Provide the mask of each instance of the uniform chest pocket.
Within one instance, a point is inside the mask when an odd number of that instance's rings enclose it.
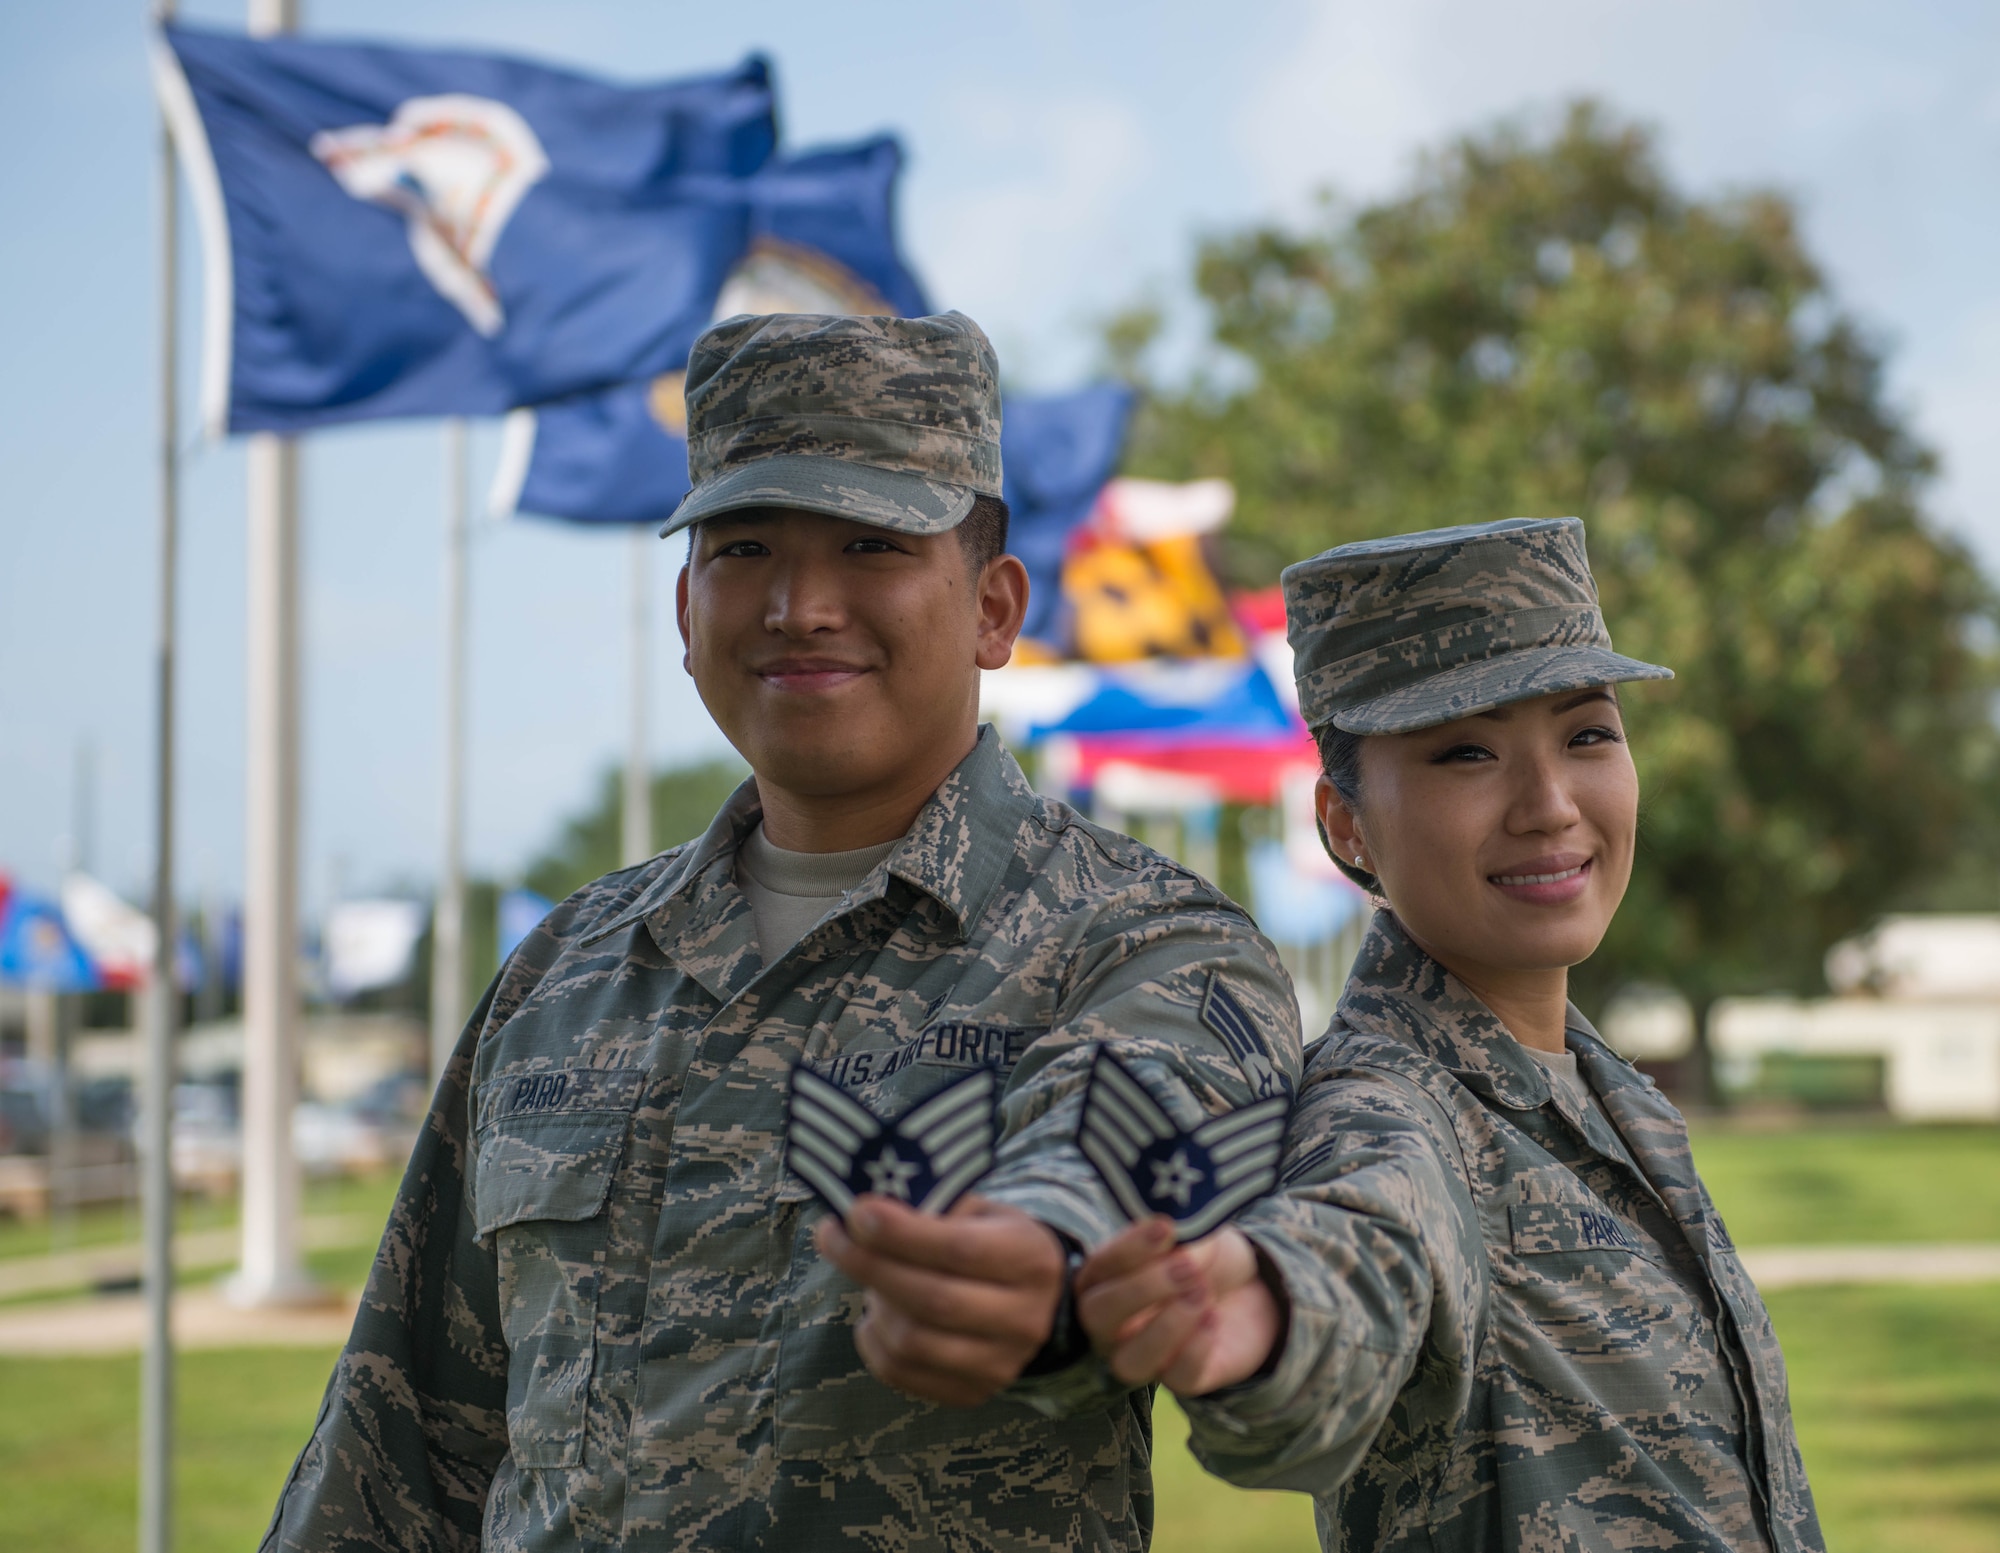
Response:
[[[645,1075],[639,1070],[559,1069],[494,1078],[480,1089],[474,1185],[477,1239],[495,1247],[503,1333],[509,1350],[507,1415],[510,1450],[517,1464],[526,1468],[575,1466],[582,1458],[608,1228],[605,1210]]]
[[[1530,1201],[1508,1205],[1512,1248],[1517,1257],[1579,1252],[1607,1252],[1644,1256],[1644,1248],[1627,1226],[1609,1210],[1569,1201],[1538,1202]]]

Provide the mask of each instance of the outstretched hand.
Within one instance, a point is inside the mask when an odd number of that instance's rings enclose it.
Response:
[[[876,1378],[920,1398],[958,1406],[978,1406],[1013,1382],[1050,1336],[1063,1284],[1066,1257],[1056,1234],[1022,1211],[968,1195],[943,1216],[925,1215],[893,1200],[871,1194],[859,1198],[845,1220],[823,1220],[815,1234],[820,1252],[866,1290],[864,1315],[854,1334],[858,1352]]]
[[[1128,1384],[1162,1383],[1179,1396],[1195,1397],[1247,1380],[1262,1367],[1283,1335],[1286,1315],[1278,1297],[1261,1276],[1256,1252],[1247,1238],[1231,1224],[1185,1246],[1175,1246],[1170,1221],[1158,1218],[1135,1224],[1092,1252],[1077,1275],[1075,1289],[1078,1317],[1117,1378]]]

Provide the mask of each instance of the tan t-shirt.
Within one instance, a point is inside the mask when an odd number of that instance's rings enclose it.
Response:
[[[1576,1054],[1570,1051],[1551,1052],[1523,1044],[1523,1048],[1544,1070],[1552,1085],[1567,1094],[1579,1111],[1594,1109],[1616,1131],[1601,1101],[1581,1072]]]
[[[778,961],[897,845],[899,839],[849,851],[826,853],[795,852],[777,847],[768,840],[761,822],[745,839],[736,858],[736,881],[751,903],[762,960],[768,965]]]

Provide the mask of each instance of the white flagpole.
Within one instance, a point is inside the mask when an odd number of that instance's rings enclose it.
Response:
[[[178,539],[178,420],[177,416],[178,192],[174,147],[163,114],[159,139],[160,236],[160,409],[158,481],[160,540],[156,667],[155,954],[147,991],[140,1122],[145,1338],[141,1369],[139,1553],[169,1553],[171,1545],[173,1439],[172,1244],[174,1207],[171,1122],[174,1075],[174,836],[175,670]],[[158,0],[154,17],[162,24],[173,16],[173,0]]]
[[[642,525],[631,529],[630,554],[630,667],[628,717],[628,743],[623,784],[621,839],[621,864],[626,867],[642,862],[653,856],[650,794],[651,778],[647,723],[652,550],[650,529]]]
[[[444,712],[443,853],[433,917],[431,1008],[431,1061],[433,1081],[440,1078],[455,1046],[465,1014],[464,891],[463,855],[466,739],[468,484],[466,422],[459,417],[446,421],[446,487],[444,591]]]
[[[297,444],[291,438],[262,433],[251,436],[248,449],[248,734],[243,1008],[245,1033],[242,1134],[242,1261],[229,1293],[245,1306],[283,1303],[311,1296],[297,1235],[303,1195],[290,1127],[299,1089],[298,907],[300,680]],[[254,37],[290,32],[298,27],[298,0],[248,0],[248,30]]]

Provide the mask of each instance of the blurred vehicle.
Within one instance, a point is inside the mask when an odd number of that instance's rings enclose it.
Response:
[[[0,1088],[0,1155],[38,1155],[48,1153],[50,1125],[43,1097],[39,1091],[25,1088]]]

